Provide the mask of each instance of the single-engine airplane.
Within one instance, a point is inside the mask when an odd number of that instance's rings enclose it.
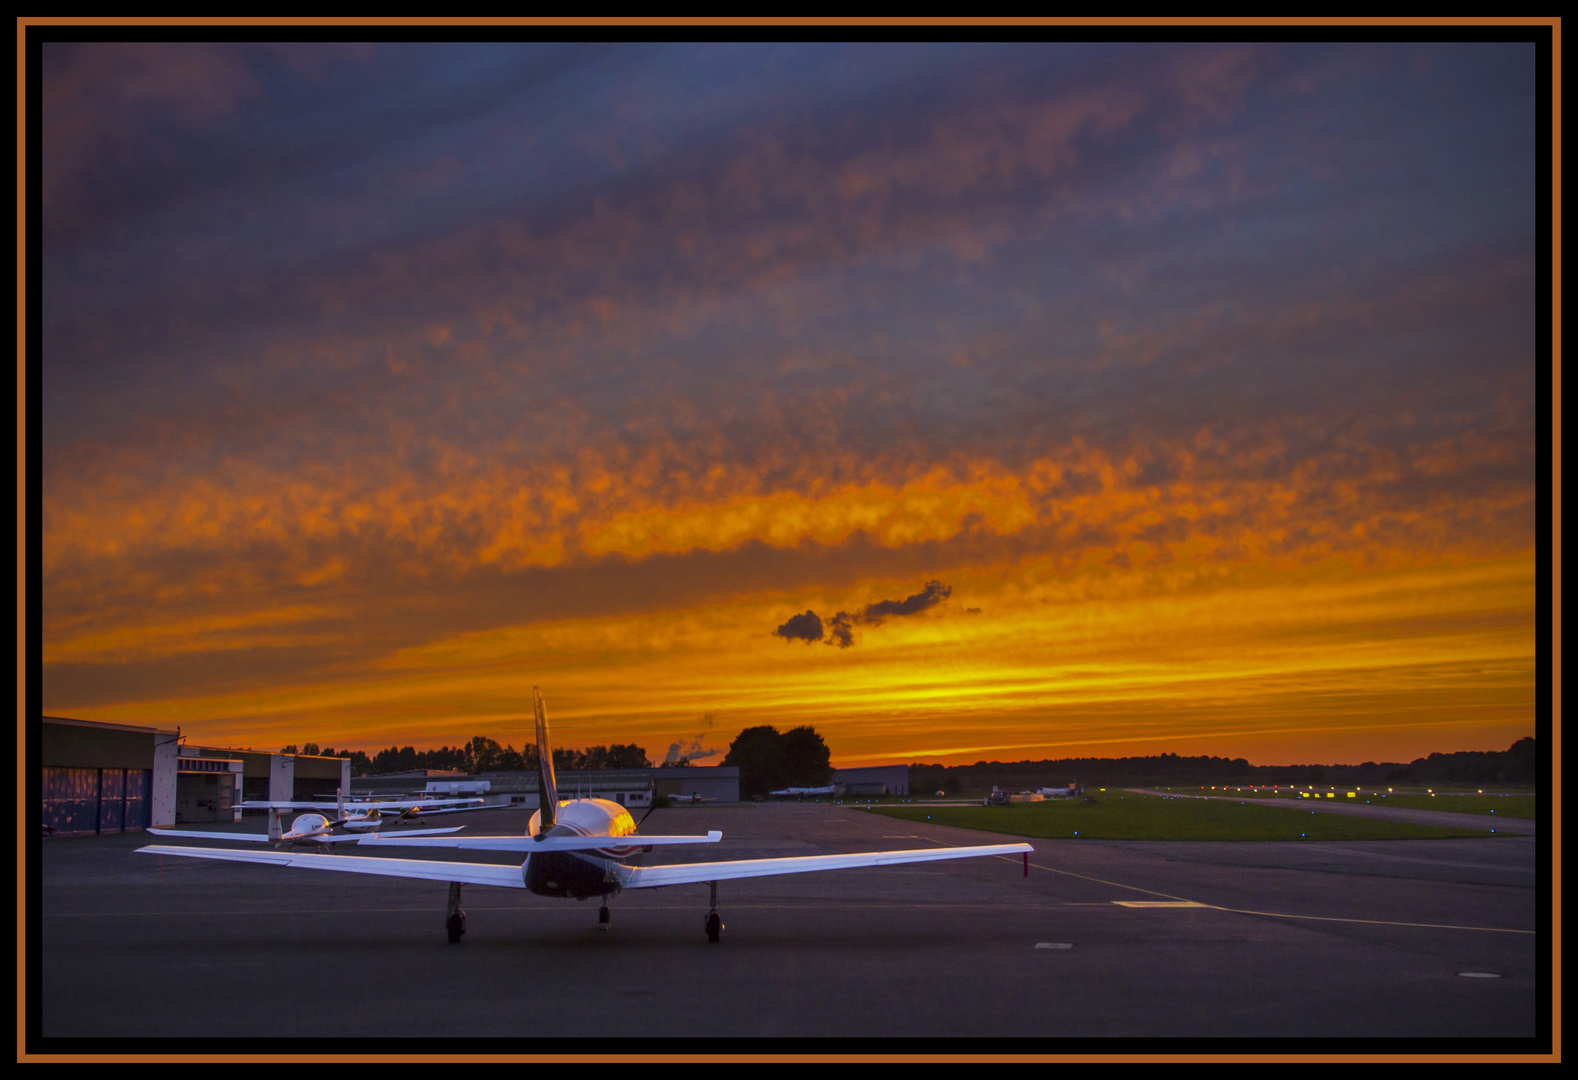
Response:
[[[539,809],[532,817],[525,835],[425,838],[365,836],[360,843],[375,846],[439,846],[527,853],[521,866],[462,862],[152,845],[136,849],[142,852],[450,882],[445,926],[450,943],[458,943],[465,930],[465,914],[460,908],[460,891],[465,883],[524,889],[549,897],[602,898],[598,924],[605,929],[611,921],[607,898],[623,890],[702,882],[711,885],[711,905],[704,924],[709,942],[717,943],[724,927],[717,909],[717,882],[724,880],[805,872],[1032,852],[1028,843],[736,860],[654,866],[633,865],[639,853],[661,845],[720,842],[721,832],[713,830],[702,836],[637,835],[637,824],[619,803],[593,798],[561,802],[558,797],[544,705],[540,690],[534,688],[536,739],[539,750]]]
[[[316,845],[360,840],[364,833],[411,818],[403,809],[406,804],[346,804],[342,793],[338,792],[336,802],[247,800],[235,805],[245,809],[264,809],[269,811],[268,831],[264,833],[239,833],[208,830],[183,830],[157,827],[149,831],[158,835],[268,843],[312,842]],[[280,812],[293,809],[334,810],[337,815],[332,819],[318,812],[300,814],[292,822],[288,830],[283,827]],[[405,831],[406,836],[433,835],[460,832],[463,826],[447,828]],[[457,809],[481,809],[470,804],[481,800],[440,800],[433,804],[447,806],[462,804]],[[334,830],[342,828],[349,831],[336,835]]]
[[[718,802],[717,797],[704,797],[698,792],[694,792],[689,795],[675,793],[665,797],[673,804],[709,804]]]

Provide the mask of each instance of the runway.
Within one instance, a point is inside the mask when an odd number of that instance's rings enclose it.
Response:
[[[43,840],[38,911],[28,912],[43,959],[29,1004],[49,1040],[87,1037],[220,1038],[253,1052],[289,1050],[266,1037],[422,1037],[435,1050],[506,1049],[491,1040],[597,1040],[593,1053],[846,1048],[887,1040],[943,1039],[968,1052],[1061,1052],[1073,1048],[1138,1052],[1129,1039],[1245,1040],[1294,1039],[1285,1052],[1351,1049],[1346,1040],[1384,1038],[1398,1051],[1470,1049],[1534,1053],[1541,1026],[1540,966],[1551,950],[1534,838],[1305,844],[1036,841],[1028,878],[1016,856],[722,882],[723,942],[710,946],[704,938],[705,884],[625,893],[614,898],[612,930],[597,930],[597,905],[467,886],[468,935],[452,947],[441,929],[447,889],[441,884],[137,854],[147,834]],[[1001,842],[999,835],[902,822],[848,807],[796,803],[661,809],[644,826],[653,833],[724,832],[707,853],[660,848],[651,861],[705,860]],[[468,818],[468,833],[519,832],[521,815],[479,813]],[[463,852],[472,861],[510,862],[510,856]]]

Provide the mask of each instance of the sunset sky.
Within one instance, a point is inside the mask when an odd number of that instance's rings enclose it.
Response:
[[[814,724],[839,765],[1171,753],[1245,757],[1257,764],[1407,760],[1434,751],[1502,749],[1536,730],[1537,425],[1548,422],[1538,328],[1536,51],[1533,45],[44,45],[36,206],[42,214],[40,422],[43,711],[53,716],[180,727],[192,742],[265,748],[310,741],[343,749],[528,739],[533,685],[542,687],[557,744],[721,751],[745,726]]]

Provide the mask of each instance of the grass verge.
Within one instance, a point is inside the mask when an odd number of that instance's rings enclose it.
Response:
[[[1032,838],[1206,841],[1389,840],[1494,836],[1493,830],[1417,825],[1352,816],[1256,805],[1249,799],[1239,802],[1164,797],[1108,792],[1100,802],[1062,801],[992,807],[978,806],[952,807],[916,805],[871,806],[869,811],[897,818]]]

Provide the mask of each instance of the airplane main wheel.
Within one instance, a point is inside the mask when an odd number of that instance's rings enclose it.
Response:
[[[448,939],[451,944],[459,943],[465,932],[465,913],[456,911],[446,919],[446,928]]]
[[[611,911],[608,907],[604,906],[599,909],[599,915],[598,919],[600,928],[607,929],[610,924]]]
[[[720,941],[721,932],[724,927],[720,915],[716,912],[712,912],[707,917],[705,926],[709,943],[716,943]]]

